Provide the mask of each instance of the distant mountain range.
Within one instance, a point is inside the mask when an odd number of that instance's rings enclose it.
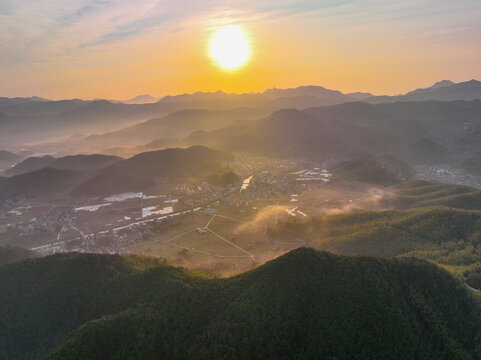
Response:
[[[390,153],[413,163],[423,163],[456,162],[481,153],[481,144],[478,139],[481,134],[481,99],[468,102],[463,101],[443,102],[434,101],[416,102],[403,102],[379,104],[370,104],[359,102],[351,102],[333,106],[309,108],[304,110],[279,110],[260,120],[238,124],[211,131],[197,131],[180,140],[172,140],[161,139],[149,143],[145,146],[189,146],[198,144],[234,152],[239,151],[276,157],[290,156],[334,158],[339,159]],[[421,150],[425,153],[416,156],[416,152]],[[152,132],[146,138],[154,137]]]
[[[71,252],[42,257],[32,251],[12,246],[0,246],[0,360],[159,359],[438,359],[481,360],[481,309],[479,299],[481,284],[481,190],[471,187],[416,179],[413,169],[426,168],[432,173],[450,174],[451,166],[464,177],[467,171],[481,176],[481,82],[473,80],[459,84],[446,80],[397,96],[376,96],[362,92],[345,94],[318,86],[266,90],[262,93],[228,94],[223,92],[184,94],[157,99],[145,94],[124,102],[71,100],[53,101],[37,98],[0,99],[0,218],[1,243],[23,243],[31,249],[52,242],[50,249],[73,249],[72,243],[89,242],[77,226],[77,222],[92,241],[112,242],[112,248],[86,246],[87,251],[139,251],[172,259],[186,268],[169,267],[164,259],[133,255],[114,255]],[[141,197],[141,203],[112,203],[105,215],[100,212],[74,213],[81,205],[107,204],[106,196],[128,192],[174,195],[178,200],[174,216],[202,202],[202,208],[216,207],[216,216],[203,218],[202,211],[146,224],[135,213],[168,202],[162,197]],[[204,266],[238,272],[234,277],[216,277],[185,269]],[[241,163],[251,174],[249,189],[238,192],[244,173],[239,171]],[[251,270],[240,274],[233,259],[238,258]],[[245,253],[241,257],[221,249],[228,244]],[[220,190],[203,182],[218,186],[237,186]],[[83,238],[70,238],[75,229]],[[205,261],[194,263],[194,255]]]
[[[435,100],[445,101],[462,100],[468,101],[481,98],[481,82],[474,80],[455,84],[445,80],[425,89],[418,89],[401,96],[376,96],[366,93],[356,93],[346,94],[319,86],[305,86],[289,89],[269,89],[262,93],[236,94],[229,94],[222,92],[185,94],[174,96],[166,96],[153,103],[142,103],[156,100],[148,94],[127,101],[128,103],[115,103],[104,100],[85,101],[76,99],[72,100],[52,101],[35,98],[14,99],[0,98],[0,111],[7,116],[0,122],[0,141],[7,145],[29,142],[51,141],[69,137],[77,133],[88,133],[110,132],[132,124],[169,114],[176,111],[189,109],[224,110],[244,107],[255,108],[262,112],[268,113],[279,109],[292,108],[301,109],[312,107],[332,105],[361,100],[370,103]]]
[[[128,104],[138,104],[153,103],[158,101],[161,99],[152,96],[148,94],[142,94],[144,95],[139,95],[131,99],[123,101],[123,103]]]
[[[5,175],[12,176],[39,170],[46,167],[59,170],[89,171],[93,171],[112,164],[122,159],[116,156],[95,154],[93,155],[75,155],[56,158],[48,155],[41,157],[30,157],[12,167],[4,172]]]
[[[38,102],[49,101],[49,100],[44,98],[33,96],[31,97],[16,97],[12,98],[4,97],[0,97],[0,104],[4,104],[19,103],[17,104],[25,103]]]
[[[49,168],[42,168],[42,169],[6,178],[0,176],[0,205],[3,201],[28,198],[29,199],[41,197],[45,198],[53,196],[58,197],[65,196],[67,191],[83,180],[85,174],[76,171],[68,170],[60,170]]]
[[[391,101],[389,102],[398,101],[423,101],[428,100],[447,101],[462,100],[469,101],[477,99],[481,99],[481,82],[473,79],[469,81],[458,83],[454,83],[447,80],[440,81],[429,87],[424,89],[419,89],[409,92],[405,95],[393,96],[377,96],[366,99],[368,102],[377,103]]]
[[[74,195],[105,195],[133,191],[144,191],[153,187],[158,183],[162,185],[169,181],[173,183],[187,182],[193,179],[199,180],[204,179],[212,175],[221,173],[228,169],[222,163],[234,160],[231,154],[214,150],[201,146],[194,146],[186,149],[175,148],[141,153],[128,159],[119,161],[103,169],[97,174],[73,190]]]
[[[200,110],[181,111],[115,132],[88,138],[90,145],[83,139],[86,148],[94,149],[97,143],[107,147],[117,144],[148,141],[142,146],[132,148],[129,154],[142,153],[125,160],[114,156],[98,155],[82,155],[54,158],[50,156],[30,158],[5,171],[12,178],[0,178],[0,191],[3,199],[21,196],[35,197],[42,193],[29,189],[36,186],[51,195],[56,185],[60,191],[80,195],[105,195],[127,191],[144,191],[166,183],[171,179],[178,181],[203,180],[212,175],[230,171],[226,153],[245,153],[279,158],[290,157],[306,159],[328,159],[332,163],[347,161],[347,167],[337,169],[340,176],[349,179],[386,185],[407,177],[408,171],[396,157],[412,165],[423,164],[451,164],[465,167],[472,172],[481,151],[481,100],[444,102],[435,101],[370,104],[362,102],[350,102],[332,106],[315,107],[302,110],[279,110],[258,120],[250,120],[256,117],[257,110],[243,109],[214,111]],[[198,127],[215,129],[210,131],[197,130],[182,138],[160,139],[156,136],[167,133],[180,135]],[[157,150],[173,147],[192,147],[187,149]],[[56,184],[49,187],[41,182]],[[385,157],[386,153],[394,157]]]
[[[354,158],[334,165],[330,170],[336,174],[335,179],[361,182],[370,184],[385,185],[391,185],[403,182],[410,178],[413,174],[411,167],[406,163],[392,156],[386,155],[382,156],[374,156],[362,158]]]
[[[105,196],[132,191],[143,191],[150,190],[157,185],[163,187],[171,188],[180,182],[199,181],[207,180],[230,171],[229,163],[233,160],[233,156],[225,152],[213,150],[202,146],[194,146],[186,149],[175,148],[142,153],[125,160],[114,156],[100,155],[80,155],[55,158],[48,156],[38,158],[34,157],[28,158],[7,172],[10,177],[0,177],[0,202],[24,198],[43,198],[69,196],[92,195]]]
[[[3,168],[7,168],[13,165],[21,159],[22,158],[18,155],[8,151],[2,150],[0,150],[0,170]]]
[[[157,139],[160,134],[166,138],[179,138],[184,137],[195,131],[202,130],[209,131],[239,123],[251,121],[268,114],[268,112],[264,110],[256,108],[237,108],[229,110],[180,110],[164,116],[150,120],[112,132],[89,136],[79,141],[80,145],[87,144],[89,148],[101,146],[104,150],[108,147],[123,146],[131,144],[144,144],[149,141]]]

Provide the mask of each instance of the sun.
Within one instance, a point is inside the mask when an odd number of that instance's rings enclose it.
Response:
[[[211,58],[223,69],[230,70],[237,68],[243,65],[248,61],[250,53],[250,47],[248,38],[242,29],[236,26],[225,26],[218,30],[212,37],[209,50]]]

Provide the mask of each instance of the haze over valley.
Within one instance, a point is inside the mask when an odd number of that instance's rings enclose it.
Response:
[[[0,181],[0,360],[167,359],[481,359],[481,90],[480,5],[475,1],[417,3],[300,1],[264,2],[172,2],[78,1],[59,4],[42,0],[37,3],[0,2]]]

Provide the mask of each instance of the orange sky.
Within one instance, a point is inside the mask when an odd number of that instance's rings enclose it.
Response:
[[[95,98],[126,99],[146,92],[154,96],[202,91],[245,92],[312,84],[346,92],[367,91],[379,94],[395,94],[430,85],[444,78],[458,82],[481,77],[481,23],[481,4],[477,1],[428,1],[423,6],[412,0],[393,5],[375,1],[267,1],[262,6],[253,1],[231,1],[228,7],[221,1],[192,2],[187,0],[174,2],[142,1],[135,5],[127,0],[105,2],[98,0],[76,0],[68,4],[59,1],[41,0],[32,5],[18,5],[12,0],[10,7],[0,8],[0,96],[40,96],[53,99],[70,98]],[[224,24],[235,24],[242,27],[250,38],[252,56],[246,65],[234,71],[224,71],[214,64],[208,55],[208,44],[213,32]],[[17,23],[31,20],[28,26],[20,27]],[[46,18],[36,19],[43,14]]]

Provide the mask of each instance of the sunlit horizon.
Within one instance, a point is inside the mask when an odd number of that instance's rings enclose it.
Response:
[[[152,1],[141,1],[135,4],[124,0],[107,2],[78,0],[61,4],[44,0],[31,4],[10,2],[0,5],[0,76],[3,81],[0,96],[11,97],[39,96],[50,99],[128,99],[141,94],[150,94],[156,97],[188,93],[224,91],[230,93],[260,92],[270,88],[291,88],[303,85],[315,85],[348,93],[360,91],[376,94],[395,95],[428,86],[443,79],[459,82],[481,78],[481,47],[478,42],[481,37],[481,3],[470,0],[456,2],[440,1],[435,4],[436,12],[431,11],[434,4],[421,4],[412,0],[401,3],[375,3],[365,0],[358,2],[306,1],[231,2],[222,5],[215,1],[171,3]],[[208,56],[210,42],[215,31],[226,26],[240,27],[248,35],[250,54],[244,64],[233,71],[226,71]]]

